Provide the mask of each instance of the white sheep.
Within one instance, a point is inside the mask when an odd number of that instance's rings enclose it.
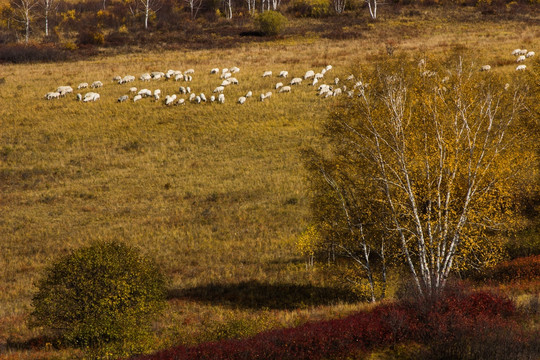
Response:
[[[342,94],[342,89],[340,88],[338,88],[334,90],[333,95],[334,96],[338,96]]]
[[[229,69],[227,68],[223,68],[222,70],[222,74],[229,72]]]
[[[526,65],[522,64],[523,65],[519,65],[516,67],[516,71],[522,71],[526,70]]]
[[[230,72],[232,73],[236,73],[240,72],[240,68],[239,68],[235,66],[235,67],[230,68]]]
[[[184,74],[184,81],[187,82],[191,82],[193,78],[192,77],[191,75]]]
[[[220,86],[216,87],[213,91],[213,93],[222,93],[224,90],[224,86]]]
[[[316,73],[314,76],[315,79],[319,80],[323,78],[325,76],[321,73]]]
[[[315,76],[315,72],[312,70],[310,70],[306,72],[304,76],[304,79],[307,79]]]
[[[151,76],[149,73],[145,73],[141,75],[139,79],[142,81],[150,81],[152,77]]]
[[[179,91],[181,94],[186,94],[186,88],[182,86],[180,86]]]
[[[58,92],[50,92],[46,94],[45,97],[48,100],[54,99],[58,99],[60,97],[60,93]]]
[[[188,87],[186,87],[186,93],[191,93],[191,89],[188,85]]]
[[[261,94],[260,95],[259,99],[261,102],[264,101],[265,97],[265,94],[263,93]]]
[[[191,68],[187,70],[183,73],[188,75],[190,74],[193,74],[195,72],[193,68],[192,70]]]
[[[281,71],[279,75],[279,77],[281,77],[286,78],[288,75],[288,71]]]
[[[189,97],[189,101],[191,102],[196,98],[196,94],[195,93],[191,93]]]
[[[176,100],[177,96],[178,95],[174,94],[172,95],[167,95],[165,98],[165,105],[169,106],[170,105]]]
[[[517,62],[519,62],[517,63],[525,61],[526,57],[523,55],[519,55],[516,61]]]
[[[76,96],[76,100],[78,101],[82,101],[82,96],[79,92]]]
[[[131,87],[129,90],[130,93],[134,93],[137,92],[137,88],[135,87]]]
[[[181,74],[176,74],[174,78],[176,80],[174,81],[179,81],[183,79],[183,74],[179,73]]]
[[[135,81],[135,76],[130,75],[126,75],[126,76],[118,81],[119,84],[122,84]]]
[[[199,96],[202,101],[205,102],[207,101],[207,99],[204,93],[201,93]]]
[[[327,71],[324,67],[320,72],[323,76]]]
[[[270,98],[272,96],[272,92],[270,91],[265,94],[265,98]]]
[[[314,78],[311,84],[311,86],[315,86],[318,82],[319,80],[316,78]]]
[[[334,93],[331,91],[327,91],[324,96],[326,98],[333,96],[334,96]]]
[[[142,99],[142,95],[138,95],[140,94],[136,95],[135,95],[133,99],[133,102],[137,102],[137,101]]]
[[[290,85],[298,85],[302,83],[302,79],[300,78],[293,78],[290,83]]]
[[[521,49],[517,48],[519,49],[514,49],[516,50],[512,51],[512,55],[516,56],[520,55]]]
[[[180,98],[176,104],[177,105],[184,105],[185,103],[185,99],[181,98]]]
[[[334,80],[334,84],[337,85],[338,85],[338,84],[340,80],[337,76]]]
[[[327,71],[333,70],[331,69],[333,68],[332,65],[327,65],[325,69]]]
[[[156,80],[160,79],[160,78],[165,76],[166,75],[162,72],[153,72],[149,75],[151,75],[152,79]]]
[[[138,95],[141,95],[143,97],[148,97],[152,96],[152,94],[151,90],[147,89],[143,89],[138,92]]]
[[[122,80],[123,79],[119,76],[114,76],[112,81],[114,82],[118,82]]]
[[[210,74],[215,74],[219,72],[219,68],[213,68],[212,70],[211,68]]]
[[[528,58],[531,57],[535,55],[535,52],[534,51],[530,51],[525,55],[527,59]]]
[[[223,80],[223,83],[222,81],[221,86],[224,86],[222,87],[230,85],[230,82],[227,80]]]
[[[93,92],[89,92],[84,95],[83,102],[85,102],[96,101],[100,99],[100,95],[97,93]]]
[[[129,96],[127,95],[122,95],[122,96],[118,98],[117,102],[122,103],[120,102],[124,102],[129,99]]]
[[[238,85],[239,81],[234,77],[232,77],[228,79],[229,83],[231,84]]]
[[[247,98],[252,97],[252,91],[248,91],[245,96]]]
[[[272,71],[265,71],[262,76],[263,77],[268,77],[272,76]]]
[[[480,70],[481,71],[489,71],[491,70],[491,66],[489,65],[483,65]]]
[[[225,98],[224,94],[219,94],[218,97],[218,101],[221,105],[222,104],[225,102]]]
[[[526,50],[528,49],[521,49],[519,53],[519,55],[526,55],[528,51]]]
[[[69,93],[73,93],[73,90],[71,86],[61,86],[56,89],[56,92],[60,93],[60,97],[61,95],[62,97]]]
[[[214,95],[213,94],[210,98],[210,102],[214,102],[216,99]]]
[[[291,90],[291,86],[284,86],[280,88],[278,92],[281,93],[286,92],[290,92]]]
[[[283,83],[282,82],[278,82],[277,84],[276,82],[275,88],[276,90],[283,86]]]
[[[246,97],[243,96],[239,97],[239,98],[237,102],[239,103],[237,104],[244,104],[246,100]]]
[[[96,81],[92,83],[90,87],[92,88],[96,88],[104,86],[102,85],[104,84],[100,81]]]
[[[81,89],[86,88],[88,87],[88,83],[80,83],[77,88],[77,89]]]
[[[229,72],[223,74],[219,77],[223,79],[228,79],[232,77],[232,74]]]
[[[194,100],[197,104],[200,104],[202,100],[200,96],[196,96]]]
[[[157,101],[158,99],[159,101],[160,94],[161,96],[161,91],[160,89],[156,89],[153,94]]]
[[[346,79],[346,81],[353,81],[355,78],[356,77],[352,74],[350,74]]]

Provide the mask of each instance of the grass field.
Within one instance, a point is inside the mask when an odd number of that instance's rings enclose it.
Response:
[[[310,219],[299,149],[317,142],[316,133],[335,99],[318,99],[313,88],[304,84],[287,94],[277,94],[273,88],[280,70],[288,70],[292,76],[300,76],[310,69],[318,70],[330,63],[334,68],[327,76],[345,78],[357,65],[367,66],[391,44],[399,52],[430,56],[448,52],[457,47],[470,50],[482,64],[491,64],[493,71],[515,71],[515,58],[509,54],[516,47],[540,50],[540,28],[537,21],[523,24],[521,19],[488,21],[472,13],[469,22],[426,16],[399,15],[371,25],[362,38],[343,41],[323,39],[312,33],[222,50],[144,52],[56,64],[1,65],[0,105],[0,269],[0,359],[71,358],[81,355],[71,350],[52,350],[43,344],[31,345],[37,333],[26,326],[34,284],[44,266],[59,255],[97,239],[121,239],[140,248],[145,255],[155,258],[170,280],[169,308],[157,324],[156,349],[179,342],[192,343],[229,336],[248,335],[271,327],[290,326],[312,319],[340,316],[366,305],[348,302],[346,293],[341,304],[335,304],[335,288],[316,272],[306,271],[293,243]],[[240,66],[239,85],[226,89],[226,103],[166,107],[149,99],[117,105],[116,99],[131,87],[161,89],[163,95],[173,93],[181,84],[208,95],[221,81],[209,72],[210,68]],[[102,80],[101,100],[95,103],[78,103],[71,97],[46,102],[43,95],[61,85],[69,85]],[[118,85],[111,81],[113,76],[194,68],[193,83],[159,81]],[[234,102],[250,89],[255,96],[242,106]],[[273,96],[265,102],[258,102],[259,93],[273,91]],[[265,69],[274,71],[273,78],[260,78]]]

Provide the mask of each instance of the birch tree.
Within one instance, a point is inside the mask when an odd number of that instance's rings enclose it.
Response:
[[[56,11],[57,6],[58,8],[57,1],[55,0],[41,0],[40,4],[43,9],[44,13],[45,27],[45,35],[49,37],[49,16],[51,11]]]
[[[403,59],[381,63],[376,70],[362,80],[359,96],[343,104],[326,124],[325,135],[331,149],[327,155],[335,164],[333,173],[320,169],[310,174],[321,177],[336,194],[350,231],[347,244],[354,242],[357,249],[374,248],[373,241],[366,238],[366,234],[382,234],[388,248],[400,249],[398,257],[403,260],[409,270],[418,293],[425,297],[437,296],[444,288],[452,271],[472,268],[481,269],[499,260],[501,247],[491,235],[498,230],[516,228],[518,224],[517,197],[519,174],[537,161],[522,125],[527,87],[518,80],[508,85],[495,75],[482,73],[458,60],[441,65],[415,67]],[[353,261],[367,265],[368,256]],[[339,222],[332,219],[334,228],[340,227]]]
[[[159,11],[160,5],[160,1],[158,0],[139,0],[143,8],[144,14],[144,25],[145,29],[148,29],[148,21],[150,16],[158,11]]]
[[[190,8],[191,20],[195,19],[198,13],[202,6],[203,1],[201,0],[185,0],[188,4]]]
[[[25,32],[25,43],[28,43],[29,39],[30,29],[30,24],[34,14],[33,15],[34,9],[39,5],[39,0],[13,0],[9,2],[11,6],[14,10],[16,20],[24,24]]]
[[[337,14],[341,14],[344,12],[346,5],[346,0],[333,0],[334,9]]]
[[[381,0],[365,0],[366,4],[367,3],[369,11],[371,18],[375,20],[377,17],[377,12],[378,4],[381,3]]]

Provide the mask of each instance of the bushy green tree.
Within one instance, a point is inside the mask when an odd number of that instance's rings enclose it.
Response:
[[[34,309],[32,316],[33,326],[42,326],[66,344],[89,350],[100,357],[113,356],[124,356],[144,351],[150,342],[151,322],[164,306],[165,278],[154,264],[140,255],[138,250],[120,242],[111,242],[97,242],[60,258],[47,268],[43,277],[37,284],[38,290],[32,301]]]
[[[275,11],[265,11],[257,16],[256,21],[258,27],[260,31],[266,35],[277,35],[282,32],[285,27],[287,23],[287,19],[279,12]]]

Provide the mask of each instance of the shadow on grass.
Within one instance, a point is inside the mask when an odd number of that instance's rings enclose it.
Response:
[[[261,308],[276,309],[290,309],[303,308],[311,306],[326,305],[334,304],[340,302],[352,303],[358,301],[357,296],[351,291],[345,289],[332,287],[318,287],[310,285],[282,284],[276,284],[262,283],[254,281],[249,281],[236,284],[210,284],[203,286],[186,289],[171,289],[168,294],[168,299],[184,299],[229,306],[236,307],[257,309]]]

